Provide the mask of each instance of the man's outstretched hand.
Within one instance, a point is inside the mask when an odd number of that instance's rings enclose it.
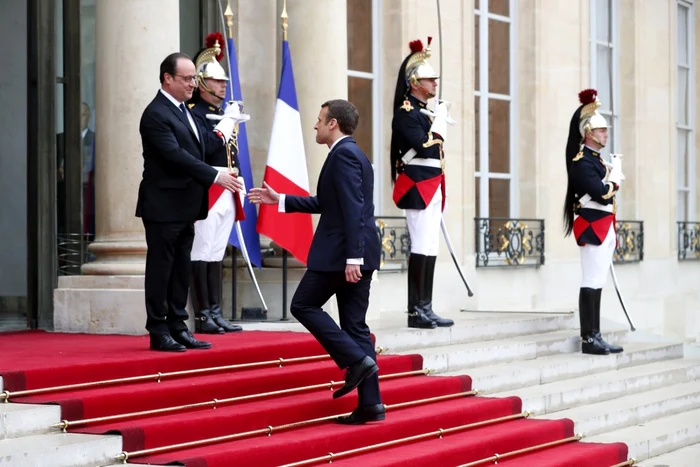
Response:
[[[215,183],[220,186],[232,192],[239,192],[243,190],[243,184],[238,178],[227,172],[220,172],[218,177]]]
[[[279,204],[280,195],[275,191],[265,182],[263,182],[263,188],[253,188],[249,191],[248,196],[251,203],[258,204]]]

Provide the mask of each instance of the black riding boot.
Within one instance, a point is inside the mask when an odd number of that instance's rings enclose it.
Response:
[[[240,326],[231,324],[223,318],[221,306],[222,296],[223,266],[223,262],[206,262],[207,270],[208,296],[210,307],[210,315],[215,324],[221,328],[226,332],[233,332],[243,330]]]
[[[438,327],[449,327],[455,324],[452,319],[444,319],[435,314],[432,308],[432,300],[434,277],[434,275],[437,256],[427,256],[426,265],[426,270],[424,280],[424,291],[425,301],[423,308],[425,311],[425,315],[436,323]]]
[[[209,299],[207,275],[207,263],[202,261],[192,261],[193,285],[194,294],[192,304],[195,311],[195,331],[200,333],[217,334],[225,333],[223,329],[215,323],[211,316]]]
[[[615,345],[608,344],[602,337],[600,331],[600,319],[601,301],[602,289],[595,289],[595,327],[594,325],[595,335],[596,339],[611,353],[620,353],[624,351],[623,347]]]
[[[595,318],[596,311],[595,306],[595,289],[589,288],[580,288],[579,301],[579,311],[581,332],[582,344],[582,354],[606,355],[609,353],[608,349],[601,344],[596,337]]]
[[[437,327],[436,323],[426,315],[423,306],[425,303],[425,292],[423,288],[425,283],[426,262],[427,256],[410,253],[408,261],[408,327],[415,328],[431,329]]]

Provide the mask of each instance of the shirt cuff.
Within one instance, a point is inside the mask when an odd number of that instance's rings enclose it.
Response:
[[[281,194],[278,196],[280,196],[278,204],[278,212],[284,213],[285,211],[286,213],[285,206],[286,194]]]
[[[218,170],[215,176],[215,179],[214,179],[213,183],[214,185],[217,181],[220,173]]]
[[[346,264],[351,265],[364,265],[363,258],[350,258],[346,260]]]

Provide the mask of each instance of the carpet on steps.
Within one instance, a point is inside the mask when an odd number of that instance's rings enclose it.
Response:
[[[470,377],[407,376],[380,382],[384,403],[390,406],[386,421],[348,428],[328,420],[264,435],[129,459],[133,462],[165,465],[180,462],[189,467],[248,466],[277,466],[419,434],[519,413],[522,405],[518,397],[498,398],[471,396],[392,410],[391,405],[470,390]],[[310,335],[304,333],[249,331],[229,335],[205,336],[215,344],[212,350],[171,354],[148,351],[148,337],[67,334],[34,332],[10,334],[0,339],[0,373],[10,391],[227,365],[322,355],[326,353]],[[151,381],[25,397],[22,402],[61,404],[64,419],[89,418],[227,398],[342,380],[343,374],[328,358],[320,361],[229,371],[213,374],[173,378],[157,383]],[[357,404],[355,393],[335,401],[328,389],[276,396],[209,409],[194,409],[167,415],[155,415],[70,429],[82,433],[123,433],[126,451],[176,444],[348,412]],[[333,464],[384,466],[415,465],[454,466],[574,435],[572,421],[518,419],[409,443],[334,460]],[[627,448],[624,444],[592,444],[576,442],[501,462],[510,465],[556,467],[565,465],[598,466],[612,465],[626,460]],[[380,355],[380,374],[391,374],[421,369],[423,359],[418,355],[399,356]],[[313,465],[326,465],[326,460]]]

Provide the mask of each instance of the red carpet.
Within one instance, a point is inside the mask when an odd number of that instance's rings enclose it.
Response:
[[[494,398],[460,394],[472,390],[469,376],[444,377],[416,374],[390,378],[386,375],[422,370],[421,356],[379,355],[382,398],[387,407],[387,421],[349,428],[324,420],[283,428],[277,426],[348,413],[358,403],[355,393],[334,401],[328,386],[329,381],[342,382],[343,374],[330,359],[286,363],[286,359],[326,355],[320,345],[306,333],[248,331],[231,335],[206,336],[215,345],[212,350],[171,354],[148,351],[148,337],[52,334],[43,332],[0,334],[0,371],[7,390],[12,391],[230,365],[283,360],[282,368],[273,363],[264,367],[231,369],[204,374],[166,377],[159,383],[155,379],[11,398],[11,402],[52,403],[61,405],[63,419],[72,421],[203,403],[210,405],[196,408],[187,407],[166,413],[148,414],[77,425],[68,431],[84,433],[121,433],[125,452],[137,451],[249,432],[234,439],[129,458],[131,462],[163,465],[181,463],[189,467],[277,466],[335,454],[334,465],[400,466],[409,465],[455,466],[574,436],[571,420],[537,420],[520,418],[497,422],[488,421],[522,412],[519,398]],[[500,460],[498,465],[538,467],[590,466],[607,467],[627,459],[626,445],[572,442]],[[405,438],[481,422],[480,426],[404,442]],[[347,456],[342,452],[393,441],[400,443]],[[302,390],[226,402],[225,399],[293,389]],[[326,465],[326,458],[305,465]],[[424,401],[405,407],[395,405],[420,400]],[[450,400],[429,400],[456,394]],[[217,408],[210,406],[216,398]],[[267,427],[273,427],[269,437]]]

